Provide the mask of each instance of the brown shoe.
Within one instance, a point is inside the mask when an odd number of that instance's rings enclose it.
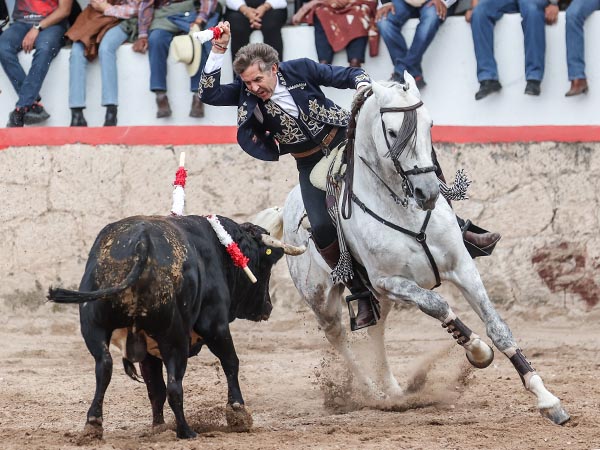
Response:
[[[158,108],[156,115],[157,118],[161,118],[170,117],[172,113],[167,95],[164,91],[156,91],[156,103]]]
[[[350,316],[350,325],[351,331],[356,331],[363,328],[375,325],[380,317],[380,312],[379,303],[368,290],[364,286],[364,292],[355,293],[346,297]],[[352,301],[357,301],[357,310],[356,315],[351,304]],[[357,289],[351,289],[355,291]]]
[[[191,117],[197,118],[201,118],[205,116],[204,109],[204,105],[197,94],[194,94],[193,97],[192,103],[189,115]]]
[[[491,249],[500,240],[501,236],[499,233],[488,232],[486,233],[478,234],[467,230],[465,231],[463,236],[464,240],[474,245],[480,249],[486,251],[484,250]]]
[[[575,79],[571,81],[571,86],[570,90],[564,95],[567,97],[579,95],[588,92],[588,86],[587,81],[584,77],[583,79]]]

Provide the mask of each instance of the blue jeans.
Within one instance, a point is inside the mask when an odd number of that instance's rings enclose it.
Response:
[[[331,64],[334,56],[334,52],[328,40],[322,25],[315,13],[314,18],[314,26],[315,44],[319,62],[326,62],[327,64]],[[349,42],[346,47],[347,59],[349,63],[353,59],[357,59],[362,63],[365,59],[365,55],[367,43],[367,36],[356,38]]]
[[[41,31],[35,41],[35,49],[30,70],[26,74],[18,59],[18,54],[22,49],[22,40],[32,27],[32,25],[24,22],[15,22],[0,35],[0,63],[19,97],[15,107],[26,107],[30,106],[39,99],[39,93],[51,62],[58,53],[63,44],[63,37],[68,24],[64,21],[59,24],[51,26]]]
[[[596,10],[600,10],[600,0],[572,0],[572,2],[566,11],[566,42],[567,56],[568,76],[569,80],[580,79],[586,78],[585,71],[584,46],[584,33],[583,26],[586,19]]]
[[[525,60],[525,70],[526,80],[542,80],[544,74],[545,44],[545,8],[548,4],[548,0],[481,0],[473,11],[471,26],[477,66],[477,76],[479,81],[490,80],[498,80],[497,64],[494,55],[494,25],[506,13],[513,13],[520,12],[522,19],[522,25],[524,36]]]
[[[118,105],[118,75],[116,61],[117,57],[116,52],[122,43],[126,40],[128,36],[122,28],[117,25],[107,31],[101,41],[98,51],[98,55],[101,69],[102,91],[102,106],[113,105]],[[86,77],[88,60],[84,55],[84,44],[80,42],[74,42],[72,48],[69,61],[69,108],[85,108],[86,104]]]
[[[150,91],[167,91],[167,60],[171,41],[176,34],[160,29],[155,29],[150,31],[148,39],[148,45],[150,68]],[[208,41],[202,45],[202,53],[200,66],[198,71],[190,80],[190,88],[191,92],[197,92],[203,68],[210,52],[212,44]],[[215,11],[201,29],[203,30],[217,25],[219,20],[219,13]]]
[[[394,72],[402,76],[405,70],[415,77],[422,76],[421,62],[424,54],[434,37],[442,21],[438,17],[433,4],[426,4],[419,8],[411,6],[401,0],[392,0],[395,10],[395,14],[390,14],[377,23],[381,35],[386,45],[394,66]],[[402,26],[411,18],[419,18],[419,20],[411,46],[407,48],[406,42],[401,32]]]

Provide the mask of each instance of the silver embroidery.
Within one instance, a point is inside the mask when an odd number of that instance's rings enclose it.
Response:
[[[282,114],[280,117],[281,121],[282,131],[281,133],[275,133],[275,138],[282,144],[293,144],[303,142],[306,140],[306,137],[302,131],[298,126],[295,120],[290,116],[286,114]]]
[[[238,108],[237,121],[238,125],[241,125],[246,119],[248,112],[245,107],[245,105],[243,106],[239,106]]]
[[[277,117],[277,116],[282,114],[282,111],[280,107],[273,102],[269,100],[269,101],[265,103],[265,108],[268,114],[272,116],[273,117]]]

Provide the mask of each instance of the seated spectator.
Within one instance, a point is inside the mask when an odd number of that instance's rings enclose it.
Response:
[[[559,9],[557,0],[473,0],[474,7],[471,17],[472,34],[477,64],[477,77],[481,87],[475,95],[476,100],[482,99],[494,92],[499,92],[502,86],[499,81],[497,66],[494,56],[494,41],[493,36],[495,23],[506,13],[512,13],[521,12],[524,35],[526,87],[524,93],[528,95],[539,96],[541,91],[541,82],[543,78],[545,66],[545,23],[551,25],[557,22]]]
[[[10,18],[9,17],[7,6],[5,0],[0,0],[0,34],[2,34],[2,30],[8,23]]]
[[[365,60],[365,53],[368,40],[369,30],[374,27],[374,19],[377,6],[377,0],[310,0],[299,9],[292,19],[294,25],[304,22],[314,26],[315,45],[319,62],[325,64],[331,64],[335,53],[345,48],[349,67],[360,67]]]
[[[63,44],[63,36],[67,28],[67,19],[71,10],[72,0],[47,0],[43,2],[33,2],[26,0],[16,0],[13,13],[13,23],[0,36],[0,62],[7,76],[11,82],[18,96],[15,109],[10,113],[7,127],[22,127],[26,124],[41,123],[50,117],[40,102],[41,98],[39,94],[51,62],[58,53]],[[29,53],[35,49],[30,70],[26,74],[18,58],[18,53],[22,50]]]
[[[378,9],[376,19],[382,37],[387,47],[394,66],[394,71],[392,75],[392,81],[404,82],[403,74],[405,70],[414,78],[418,89],[422,89],[426,84],[423,75],[421,66],[423,55],[432,41],[440,25],[445,21],[448,11],[446,4],[441,0],[381,0],[382,6]],[[401,32],[402,27],[411,18],[420,18],[416,29],[413,40],[409,49]]]
[[[260,30],[263,35],[263,42],[273,47],[278,53],[280,61],[283,61],[283,43],[281,31],[287,20],[287,0],[226,0],[226,7],[225,20],[229,22],[232,29],[236,30],[231,39],[231,53],[233,58],[241,47],[249,43],[251,33],[255,30]]]
[[[216,25],[220,17],[217,0],[200,0],[198,8],[193,0],[142,0],[140,8],[139,33],[138,39],[134,44],[134,50],[143,53],[148,49],[150,66],[150,90],[156,94],[157,118],[171,117],[172,113],[167,95],[167,61],[170,45],[174,36],[184,33],[189,33],[191,24],[197,24],[201,30]],[[189,116],[197,118],[204,116],[204,107],[197,93],[203,63],[199,70],[190,80],[190,90],[192,94],[192,101]],[[205,63],[206,56],[202,59]]]
[[[583,26],[586,19],[591,15],[593,11],[600,9],[600,0],[573,0],[566,11],[566,41],[567,55],[568,77],[571,82],[570,90],[564,95],[568,97],[578,95],[588,92],[588,87],[587,78],[585,72],[584,43],[584,33]]]
[[[86,73],[87,63],[99,56],[102,84],[102,104],[106,109],[104,126],[117,126],[118,90],[117,58],[116,52],[120,45],[127,40],[128,34],[119,24],[121,20],[137,16],[139,8],[139,0],[114,0],[110,3],[105,0],[91,0],[86,9],[80,14],[72,27],[67,31],[66,36],[73,41],[69,63],[69,105],[72,115],[70,126],[88,126],[82,111],[86,106]]]

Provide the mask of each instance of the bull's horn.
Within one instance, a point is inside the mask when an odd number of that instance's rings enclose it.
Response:
[[[306,246],[295,246],[288,244],[282,242],[267,234],[262,234],[262,239],[263,243],[269,246],[277,248],[282,248],[285,254],[295,256],[302,254],[306,251]]]

